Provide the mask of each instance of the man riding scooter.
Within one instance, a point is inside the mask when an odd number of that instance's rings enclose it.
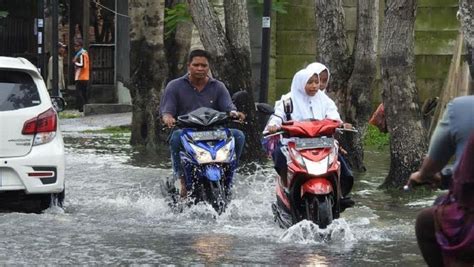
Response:
[[[242,112],[238,112],[235,106],[225,85],[221,82],[208,76],[211,58],[210,54],[206,51],[197,49],[190,52],[188,59],[188,73],[182,77],[176,79],[169,82],[161,99],[160,112],[163,122],[167,127],[172,128],[175,126],[177,116],[184,115],[201,107],[205,107],[212,108],[218,111],[229,112],[229,115],[242,121],[246,118]],[[174,181],[179,179],[181,184],[180,193],[184,199],[187,195],[185,182],[180,161],[180,151],[182,151],[182,146],[180,141],[181,129],[175,129],[171,135],[170,142],[171,157],[173,166],[174,175],[174,179],[166,182],[167,190],[171,192],[175,191],[174,185]],[[235,129],[230,130],[235,140],[235,145],[237,157],[239,159],[245,143],[245,137],[242,131]]]

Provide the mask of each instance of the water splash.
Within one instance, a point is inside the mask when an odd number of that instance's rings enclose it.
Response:
[[[53,205],[43,211],[42,213],[45,214],[55,215],[58,214],[65,214],[65,210],[61,207],[56,205]]]
[[[356,240],[347,222],[343,219],[337,219],[332,222],[326,229],[320,229],[319,226],[308,220],[304,220],[294,225],[285,231],[279,238],[279,242],[286,243],[315,244],[319,244],[331,242],[336,242],[340,241],[349,242],[353,242]]]

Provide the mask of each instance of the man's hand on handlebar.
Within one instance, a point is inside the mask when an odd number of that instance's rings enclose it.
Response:
[[[163,122],[163,124],[169,128],[171,128],[175,127],[176,121],[174,117],[172,115],[168,114],[164,114],[162,118]]]
[[[412,173],[409,178],[405,186],[404,187],[405,189],[409,189],[417,186],[429,184],[431,188],[435,189],[440,187],[441,183],[441,176],[439,172],[429,177],[424,176],[421,171],[417,171],[413,173]]]
[[[241,122],[243,122],[245,120],[246,116],[244,113],[236,111],[235,112],[234,110],[229,113],[230,117],[237,119]]]

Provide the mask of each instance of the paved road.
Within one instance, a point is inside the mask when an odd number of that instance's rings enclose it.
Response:
[[[122,126],[131,124],[132,112],[126,113],[105,114],[88,116],[66,119],[60,119],[59,123],[61,131],[66,132],[72,132],[88,130],[98,130],[113,126]]]

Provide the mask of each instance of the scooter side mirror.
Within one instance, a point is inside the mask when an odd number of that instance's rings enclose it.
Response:
[[[287,120],[291,120],[291,115],[293,112],[293,106],[292,99],[290,98],[286,99],[284,99],[283,102],[284,111],[287,118]]]
[[[247,91],[238,91],[232,95],[232,101],[236,107],[238,111],[246,111],[248,106],[250,102],[249,95]]]
[[[257,112],[262,113],[266,115],[271,115],[275,112],[274,107],[266,103],[255,103],[255,105]]]

